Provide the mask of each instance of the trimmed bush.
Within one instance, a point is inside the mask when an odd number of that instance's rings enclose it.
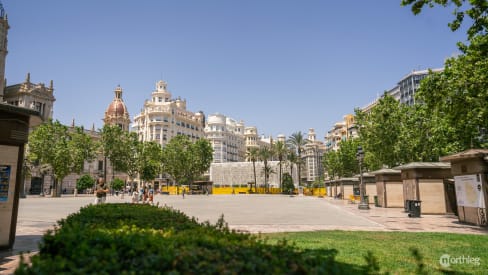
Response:
[[[59,227],[45,234],[40,245],[40,253],[32,257],[30,267],[22,262],[15,274],[159,274],[163,273],[180,274],[284,274],[360,273],[364,270],[358,267],[342,266],[334,261],[336,250],[300,250],[284,241],[273,246],[251,235],[229,231],[222,218],[215,226],[208,223],[199,223],[176,210],[145,205],[125,204],[105,204],[85,207],[76,213],[59,222]]]

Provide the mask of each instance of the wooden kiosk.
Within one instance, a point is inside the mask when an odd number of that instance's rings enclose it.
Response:
[[[41,124],[41,120],[37,111],[0,103],[0,201],[0,249],[12,249],[15,239],[20,192],[22,188],[22,170],[24,158],[24,147],[28,140],[29,126]]]
[[[401,178],[401,171],[397,170],[384,168],[384,169],[379,170],[372,172],[376,178],[376,190],[378,202],[377,206],[386,208],[389,207],[404,207],[403,190],[403,182]]]
[[[449,161],[451,164],[451,172],[454,178],[455,191],[459,221],[482,226],[487,226],[487,218],[486,207],[488,204],[488,182],[487,178],[488,172],[488,149],[472,149],[441,158],[442,161]]]
[[[421,201],[421,214],[441,214],[452,213],[452,206],[448,203],[445,185],[448,184],[451,174],[450,163],[442,162],[414,162],[394,168],[400,170],[403,183],[403,192],[404,206],[406,211],[409,211],[408,206],[408,201]]]

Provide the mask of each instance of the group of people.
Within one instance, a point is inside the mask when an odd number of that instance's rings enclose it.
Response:
[[[132,196],[132,203],[140,203],[138,202],[153,204],[154,202],[154,189],[150,187],[152,186],[146,187],[148,186],[144,186],[140,188],[139,191],[135,190],[133,191]]]

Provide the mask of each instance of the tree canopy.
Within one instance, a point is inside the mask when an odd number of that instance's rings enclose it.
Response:
[[[209,169],[213,158],[213,150],[209,141],[205,139],[199,139],[193,144],[187,136],[179,135],[170,140],[163,150],[162,155],[163,170],[175,180],[177,184],[191,184],[194,179]]]

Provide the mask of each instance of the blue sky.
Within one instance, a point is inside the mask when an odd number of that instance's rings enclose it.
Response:
[[[385,90],[392,88],[403,76],[415,69],[443,67],[444,59],[457,53],[456,42],[465,39],[464,29],[454,33],[446,26],[452,17],[449,9],[427,9],[422,15],[414,16],[408,7],[400,7],[400,0],[310,1],[206,0],[131,0],[48,0],[2,0],[10,23],[6,76],[8,85],[23,82],[27,72],[31,72],[31,81],[36,83],[54,80],[55,94],[54,118],[69,125],[74,117],[77,125],[101,127],[105,110],[114,96],[113,90],[120,84],[124,91],[123,97],[132,118],[139,112],[159,79],[165,80],[173,96],[187,99],[187,108],[191,111],[203,111],[207,114],[220,113],[257,127],[260,134],[276,136],[281,133],[287,136],[296,131],[306,132],[313,127],[321,141],[329,129],[346,114],[369,103]]]

